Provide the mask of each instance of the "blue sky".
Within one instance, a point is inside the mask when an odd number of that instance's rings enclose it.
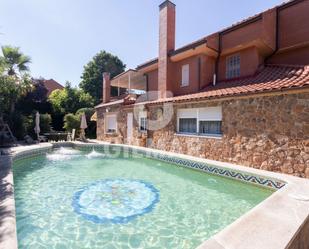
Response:
[[[77,86],[85,64],[100,50],[105,50],[116,55],[130,68],[134,68],[139,64],[157,56],[158,46],[158,6],[163,0],[33,0],[0,0],[0,45],[11,45],[20,47],[23,52],[32,57],[31,72],[34,77],[41,76],[48,79],[52,78],[63,84],[67,80]],[[189,0],[173,0],[177,7],[176,40],[176,47],[184,45],[221,29],[243,19],[279,4],[283,0]]]

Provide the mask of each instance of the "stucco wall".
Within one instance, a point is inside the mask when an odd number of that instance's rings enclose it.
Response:
[[[303,93],[283,95],[246,98],[190,104],[179,104],[174,106],[174,114],[170,123],[164,128],[158,131],[148,132],[148,140],[152,141],[149,147],[221,161],[234,163],[250,167],[296,175],[309,178],[309,93]],[[177,109],[186,107],[190,108],[210,106],[216,106],[221,104],[223,113],[222,127],[223,135],[221,139],[200,137],[176,135],[176,117]],[[118,126],[123,127],[123,136],[126,137],[126,113],[129,109],[120,112],[118,119],[121,124]],[[142,146],[141,135],[135,122],[134,139],[133,144]],[[161,106],[149,106],[149,118],[153,120],[156,119],[157,109]],[[104,136],[100,135],[101,126],[101,120],[98,124],[98,139],[104,140]],[[121,142],[121,139],[113,139],[117,142]]]

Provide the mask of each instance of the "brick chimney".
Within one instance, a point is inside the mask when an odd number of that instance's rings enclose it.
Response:
[[[110,82],[110,73],[106,72],[104,72],[103,75],[103,103],[108,103],[110,100],[111,89]]]
[[[169,76],[171,69],[171,63],[168,55],[170,51],[175,51],[175,25],[176,9],[176,5],[170,1],[166,0],[159,6],[160,10],[159,31],[159,54],[158,85],[158,89],[160,93],[159,97],[164,98],[168,97],[166,92],[171,90],[170,76]]]

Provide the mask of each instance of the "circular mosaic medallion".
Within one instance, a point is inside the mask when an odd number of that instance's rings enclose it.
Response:
[[[105,180],[97,181],[81,189],[77,192],[74,195],[72,204],[75,211],[83,217],[96,223],[126,223],[135,218],[151,211],[159,200],[159,191],[149,183],[140,180],[118,179],[107,179]]]

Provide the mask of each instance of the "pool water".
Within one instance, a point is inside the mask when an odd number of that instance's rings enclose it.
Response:
[[[18,160],[13,166],[14,176],[18,240],[19,248],[73,249],[84,248],[98,249],[153,248],[195,248],[210,237],[224,228],[272,194],[271,190],[181,167],[160,161],[139,156],[130,157],[124,156],[114,157],[94,152],[83,152],[76,150],[63,148],[31,159]]]

